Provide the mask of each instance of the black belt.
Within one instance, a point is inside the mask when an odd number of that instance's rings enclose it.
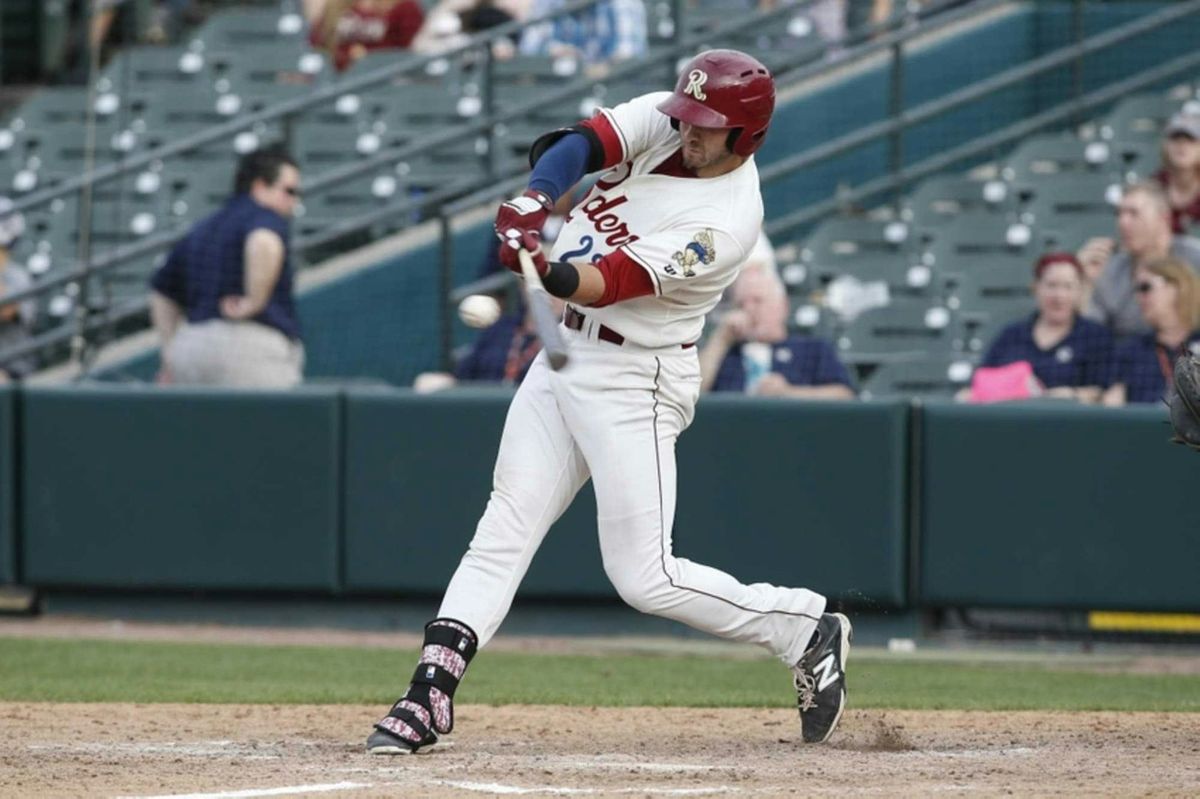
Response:
[[[563,322],[566,327],[573,330],[581,331],[587,316],[567,305],[563,317]],[[625,343],[625,337],[603,324],[598,324],[597,338],[620,346]],[[695,346],[694,342],[681,345],[682,350]]]

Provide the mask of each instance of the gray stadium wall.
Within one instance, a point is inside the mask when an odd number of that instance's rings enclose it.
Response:
[[[996,406],[980,407],[940,404],[925,407],[921,420],[920,467],[919,603],[926,606],[955,605],[1138,610],[1200,610],[1200,582],[1195,573],[1200,560],[1200,508],[1195,501],[1200,483],[1200,457],[1185,448],[1166,443],[1171,432],[1162,407],[1110,409],[1105,408]]]
[[[337,589],[340,578],[340,394],[331,390],[313,389],[284,394],[96,387],[68,389],[25,389],[22,406],[22,578],[29,585],[129,588],[293,590],[327,592]]]
[[[17,566],[17,537],[15,496],[16,492],[16,471],[14,462],[17,444],[16,426],[14,408],[16,394],[10,386],[0,386],[0,584],[17,582],[18,577]]]

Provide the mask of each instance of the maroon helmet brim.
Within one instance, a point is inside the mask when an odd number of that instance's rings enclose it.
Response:
[[[657,110],[672,118],[694,125],[707,128],[728,128],[733,127],[726,116],[712,109],[693,99],[673,94],[656,106]]]

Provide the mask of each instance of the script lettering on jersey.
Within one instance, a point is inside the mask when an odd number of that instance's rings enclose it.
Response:
[[[613,210],[629,201],[625,195],[609,198],[601,194],[584,203],[580,208],[583,214],[590,220],[597,231],[606,235],[605,243],[612,249],[637,241],[639,237],[629,231],[627,224]]]

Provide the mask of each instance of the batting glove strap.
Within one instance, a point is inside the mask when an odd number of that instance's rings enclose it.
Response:
[[[504,206],[523,216],[544,212],[548,214],[554,205],[551,199],[544,193],[533,189],[529,189],[520,196],[507,201]]]

